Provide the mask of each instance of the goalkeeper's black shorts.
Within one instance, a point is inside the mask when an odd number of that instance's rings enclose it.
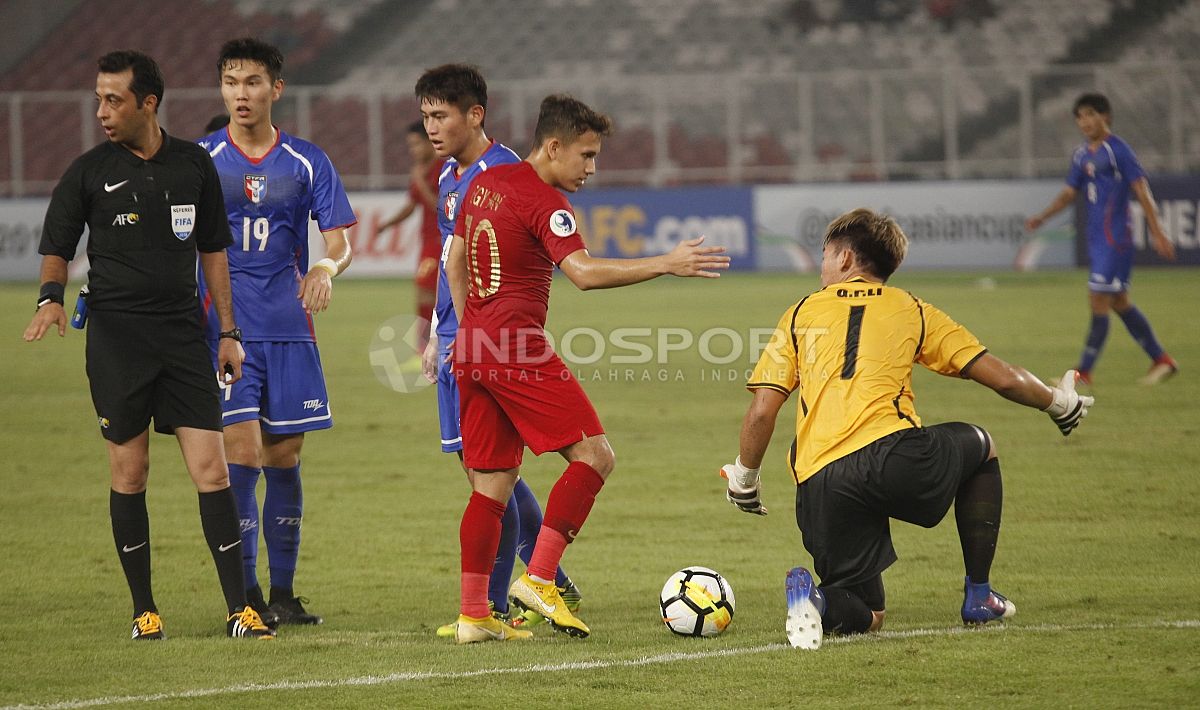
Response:
[[[805,547],[814,558],[814,568],[822,586],[853,587],[870,581],[897,560],[890,533],[889,518],[893,518],[928,528],[938,525],[948,511],[962,482],[973,475],[985,460],[990,447],[987,435],[979,426],[956,422],[895,432],[825,466],[797,488],[796,515]]]

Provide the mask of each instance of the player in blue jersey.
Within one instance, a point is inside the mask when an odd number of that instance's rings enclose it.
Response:
[[[1132,242],[1129,206],[1131,194],[1139,201],[1145,215],[1153,249],[1165,259],[1174,260],[1174,247],[1162,229],[1146,175],[1130,146],[1110,131],[1112,113],[1108,99],[1102,94],[1084,94],[1075,101],[1073,116],[1086,141],[1074,152],[1065,186],[1048,207],[1026,221],[1029,232],[1038,229],[1048,218],[1074,203],[1077,193],[1083,192],[1086,215],[1086,235],[1090,269],[1088,286],[1092,316],[1084,350],[1076,368],[1082,381],[1091,384],[1091,374],[1108,334],[1110,311],[1116,311],[1131,335],[1153,361],[1148,373],[1138,381],[1144,384],[1156,384],[1176,374],[1178,366],[1158,341],[1147,318],[1130,300],[1129,289],[1135,248]]]
[[[254,38],[232,40],[222,47],[218,64],[222,95],[231,124],[199,141],[209,152],[219,173],[234,243],[228,250],[234,306],[247,355],[243,379],[223,392],[224,440],[240,518],[248,599],[268,623],[319,624],[322,618],[307,612],[293,588],[303,514],[300,457],[305,432],[329,428],[333,423],[311,316],[328,308],[332,292],[332,278],[348,267],[352,256],[345,230],[357,222],[340,179],[326,154],[316,146],[273,127],[270,111],[284,89],[282,74],[283,57],[278,49]],[[257,578],[259,512],[256,491],[260,472],[266,481],[261,520],[270,573],[270,598],[267,604]],[[309,266],[308,225],[311,215],[324,236],[325,256]],[[216,321],[208,318],[209,337],[216,343]]]
[[[438,203],[438,223],[443,242],[431,336],[423,358],[424,375],[437,387],[442,452],[457,454],[461,465],[462,445],[458,388],[449,362],[452,343],[456,336],[458,324],[445,272],[446,251],[450,244],[461,200],[476,176],[494,166],[521,162],[520,157],[506,146],[488,138],[484,129],[487,100],[487,83],[475,67],[462,64],[447,64],[426,71],[419,79],[415,88],[426,132],[438,156],[447,159],[439,178]],[[542,512],[536,497],[523,480],[518,480],[502,520],[502,533],[496,561],[489,583],[488,598],[496,615],[507,620],[509,609],[508,591],[516,556],[528,563],[542,525]],[[565,601],[575,611],[581,600],[579,590],[560,567],[555,580]],[[454,637],[455,623],[438,628],[438,636]]]

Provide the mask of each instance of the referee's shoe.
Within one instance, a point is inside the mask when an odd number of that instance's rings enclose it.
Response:
[[[132,640],[161,640],[166,638],[163,629],[162,621],[160,616],[157,612],[151,611],[146,611],[133,620],[132,631]]]
[[[267,640],[275,638],[276,632],[264,624],[259,614],[248,604],[240,611],[235,612],[227,618],[227,635],[232,638],[252,638]]]

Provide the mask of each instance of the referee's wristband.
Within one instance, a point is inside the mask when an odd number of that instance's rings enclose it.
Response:
[[[65,285],[54,281],[42,283],[37,303],[36,310],[49,303],[56,303],[60,305],[64,305]]]
[[[336,262],[332,258],[326,257],[315,263],[312,268],[321,268],[325,270],[329,273],[331,278],[338,276],[338,267]]]

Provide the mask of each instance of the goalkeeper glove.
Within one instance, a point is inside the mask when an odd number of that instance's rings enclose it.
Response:
[[[760,490],[759,469],[750,469],[743,466],[739,455],[734,463],[723,466],[719,475],[728,480],[727,500],[738,507],[741,511],[759,515],[767,515],[768,511],[760,502]]]
[[[1078,425],[1080,421],[1087,413],[1089,408],[1094,402],[1094,397],[1079,395],[1075,390],[1075,383],[1077,374],[1076,370],[1068,370],[1060,381],[1057,386],[1050,388],[1053,395],[1052,403],[1044,409],[1059,428],[1063,436],[1068,436]]]

